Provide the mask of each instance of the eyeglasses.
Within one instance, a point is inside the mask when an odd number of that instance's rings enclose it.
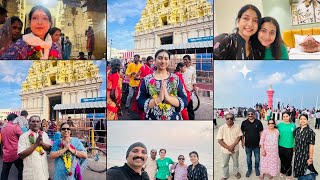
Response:
[[[248,115],[255,115],[252,113],[248,113]]]
[[[178,160],[186,160],[183,158],[178,158]]]
[[[233,120],[235,118],[226,118],[226,120]]]
[[[275,125],[274,124],[276,123],[268,123],[268,125],[271,124]]]
[[[62,131],[66,131],[66,130],[70,131],[70,128],[61,128]]]

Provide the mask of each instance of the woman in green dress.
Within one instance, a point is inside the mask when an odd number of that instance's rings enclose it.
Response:
[[[165,157],[166,155],[166,150],[161,148],[159,152],[160,158],[156,160],[157,167],[158,167],[156,175],[156,180],[168,180],[168,179],[170,175],[169,165],[172,164],[174,164],[174,162],[171,158]]]

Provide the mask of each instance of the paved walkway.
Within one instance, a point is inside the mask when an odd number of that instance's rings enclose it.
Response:
[[[106,178],[106,172],[102,173],[98,173],[94,172],[89,169],[88,169],[84,172],[83,176],[83,180],[105,180]],[[9,180],[16,180],[18,176],[18,172],[16,168],[13,164],[11,168],[9,176]],[[49,174],[51,178],[53,178],[54,166],[54,160],[50,158],[48,158],[49,168]],[[2,172],[2,157],[0,157],[0,168]]]
[[[217,133],[219,128],[215,128],[214,131],[214,179],[219,180],[221,179],[223,175],[221,161],[221,151],[220,146],[216,138]],[[314,130],[314,125],[315,119],[310,119],[309,122],[310,127],[313,129],[316,134],[316,140],[313,159],[314,157],[314,166],[315,168],[319,173],[320,169],[320,153],[319,155],[320,147],[320,130],[318,129]],[[240,145],[239,156],[239,167],[240,165],[239,171],[242,175],[241,179],[259,180],[259,177],[255,176],[255,173],[253,169],[251,176],[249,178],[245,177],[245,174],[247,170],[246,157],[245,150],[241,147],[241,143]],[[227,180],[234,180],[238,179],[233,175],[233,162],[231,158],[230,157],[229,166],[230,176]],[[225,124],[225,120],[223,119],[218,118],[217,121],[218,126]],[[236,118],[235,123],[241,125],[243,118]],[[276,177],[272,179],[279,180],[284,180],[285,178],[284,176],[282,179],[279,175]],[[267,123],[264,119],[262,122],[265,129],[267,127]],[[299,121],[297,118],[296,123],[297,127],[299,127]],[[253,165],[254,163],[254,157],[252,157]],[[266,176],[265,179],[269,179]],[[298,179],[296,178],[291,178],[294,179]]]

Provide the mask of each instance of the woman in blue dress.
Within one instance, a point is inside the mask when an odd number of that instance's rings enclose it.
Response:
[[[18,40],[8,49],[4,53],[1,58],[5,60],[27,60],[25,59],[33,60],[37,60],[42,59],[46,60],[51,59],[62,59],[59,47],[53,42],[49,33],[48,32],[52,24],[52,17],[50,11],[44,6],[39,5],[32,8],[29,14],[30,27],[32,32],[28,34],[22,36],[22,38]]]
[[[61,124],[60,129],[61,135],[61,139],[55,139],[53,146],[51,150],[50,157],[55,160],[54,171],[54,179],[67,180],[75,180],[79,178],[87,168],[88,162],[87,157],[87,153],[85,148],[78,138],[70,137],[71,132],[69,126],[66,122]],[[67,162],[70,156],[71,162]],[[71,163],[69,168],[68,163]]]
[[[170,55],[168,51],[162,49],[157,51],[155,55],[155,61],[157,69],[154,73],[147,75],[142,81],[138,94],[137,98],[138,108],[146,113],[145,120],[182,120],[181,112],[187,105],[187,95],[182,83],[177,75],[170,73],[167,69],[170,63]]]

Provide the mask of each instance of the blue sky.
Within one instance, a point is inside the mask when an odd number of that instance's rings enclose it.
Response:
[[[121,49],[134,50],[134,36],[135,26],[138,22],[141,16],[141,14],[146,4],[146,0],[107,0],[107,39],[109,44],[111,38],[112,40],[112,47],[117,49]],[[213,1],[207,0],[209,2],[213,5]]]
[[[214,61],[214,71],[215,75],[214,80],[214,106],[217,107],[252,107],[256,102],[267,103],[267,97],[266,92],[269,88],[270,83],[275,91],[274,97],[273,106],[277,106],[277,102],[284,103],[285,105],[290,104],[290,105],[300,109],[302,101],[302,108],[312,108],[316,106],[317,96],[319,96],[318,107],[320,106],[320,80],[319,76],[320,72],[320,61]],[[239,71],[245,66],[252,71],[248,73],[246,77]]]
[[[20,94],[22,82],[24,81],[28,73],[28,71],[32,64],[32,61],[0,61],[0,109],[20,109],[21,107],[21,102],[19,94]],[[106,97],[106,62],[104,61],[94,61],[95,64],[97,64],[100,72],[99,73],[103,81],[103,82],[100,89],[100,96]]]

